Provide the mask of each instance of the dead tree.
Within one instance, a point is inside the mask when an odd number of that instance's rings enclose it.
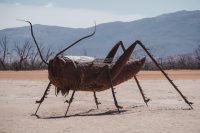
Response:
[[[34,50],[36,49],[32,49],[29,57],[31,68],[31,69],[35,70],[34,69],[40,68],[38,66],[39,62],[38,64],[39,60],[39,52],[37,51]]]
[[[27,59],[30,53],[32,47],[29,41],[25,40],[23,45],[22,46],[21,48],[18,43],[15,42],[15,49],[13,50],[15,50],[17,55],[19,58],[19,65],[17,69],[22,70],[23,68],[23,64]]]
[[[0,63],[5,71],[7,69],[6,66],[6,58],[9,53],[8,50],[8,45],[7,47],[8,43],[8,39],[6,35],[4,36],[0,39]]]
[[[197,63],[197,68],[200,69],[200,45],[198,45],[198,47],[195,51],[195,56]]]

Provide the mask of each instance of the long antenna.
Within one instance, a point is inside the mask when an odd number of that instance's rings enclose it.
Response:
[[[49,64],[44,60],[44,59],[42,55],[38,44],[34,36],[33,31],[32,23],[29,21],[18,19],[17,20],[26,22],[30,24],[31,30],[31,34],[35,44],[36,44],[37,50],[38,48],[39,54],[40,56],[42,61],[47,65]]]
[[[81,38],[73,43],[69,46],[61,51],[57,54],[56,55],[55,57],[59,56],[61,54],[76,44],[81,41],[94,35],[96,31],[96,21],[95,23],[95,27],[94,31],[90,34]]]

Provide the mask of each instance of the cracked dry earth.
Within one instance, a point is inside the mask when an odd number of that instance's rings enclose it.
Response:
[[[141,71],[138,75],[139,80],[144,91],[147,97],[151,99],[147,107],[144,103],[134,80],[130,80],[116,87],[116,96],[119,103],[123,108],[120,114],[117,111],[114,105],[111,90],[107,90],[102,92],[97,92],[98,101],[101,102],[97,110],[94,100],[93,93],[89,92],[76,92],[73,103],[72,103],[68,113],[68,117],[64,117],[65,112],[68,104],[63,102],[70,97],[71,93],[66,97],[62,97],[61,95],[55,96],[55,90],[53,86],[51,88],[47,99],[42,104],[38,112],[40,119],[32,115],[35,111],[37,107],[35,101],[40,99],[48,83],[47,75],[47,71],[28,71],[18,72],[10,71],[0,72],[0,133],[38,133],[42,132],[55,133],[84,133],[82,132],[91,133],[112,133],[110,132],[119,133],[123,132],[136,133],[159,133],[163,132],[172,133],[200,133],[200,71],[179,71],[166,71],[181,91],[188,99],[189,101],[194,102],[193,110],[189,110],[189,106],[184,102],[168,81],[164,79],[160,72],[154,71]]]

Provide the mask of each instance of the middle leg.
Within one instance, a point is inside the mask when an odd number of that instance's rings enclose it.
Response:
[[[111,88],[113,97],[114,99],[115,106],[117,107],[119,114],[120,112],[120,110],[118,110],[123,108],[123,107],[118,105],[118,103],[115,95],[116,91],[115,93],[114,90],[111,74],[109,68],[107,69],[108,71],[108,76],[110,83]]]
[[[98,105],[102,103],[98,102],[98,98],[97,98],[95,90],[93,89],[94,98],[97,108],[97,110],[98,108],[99,110]]]

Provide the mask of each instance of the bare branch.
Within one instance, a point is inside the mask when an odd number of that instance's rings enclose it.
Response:
[[[32,47],[29,41],[25,40],[25,41],[22,47],[20,47],[18,42],[15,42],[15,47],[14,52],[15,50],[18,57],[19,55],[19,69],[22,69],[22,64],[28,57],[32,48]]]
[[[6,35],[4,36],[0,39],[0,62],[4,69],[5,71],[6,69],[6,64],[5,66],[6,62],[5,60],[7,55],[9,54],[7,44],[8,46],[8,39]]]

